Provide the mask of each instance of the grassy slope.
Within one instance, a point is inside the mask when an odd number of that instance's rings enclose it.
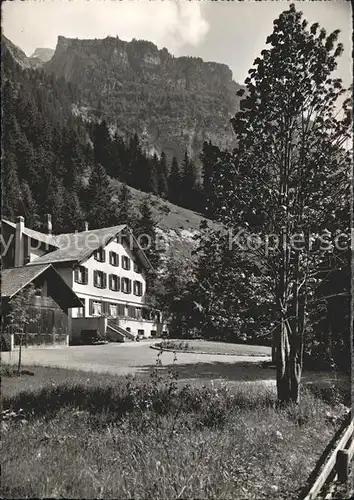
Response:
[[[250,387],[241,384],[233,387],[232,393],[226,388],[207,388],[185,387],[182,391],[177,388],[173,376],[161,379],[157,372],[151,380],[136,382],[118,377],[97,375],[56,369],[34,368],[36,374],[24,392],[18,392],[24,379],[3,378],[3,385],[8,388],[3,403],[3,408],[24,409],[24,417],[3,422],[2,454],[3,458],[1,496],[9,498],[39,497],[92,498],[211,498],[261,499],[266,498],[298,498],[298,492],[325,446],[332,436],[339,423],[329,423],[327,415],[333,406],[305,391],[300,408],[276,409],[272,393],[262,385]]]
[[[150,205],[154,219],[166,240],[169,252],[174,252],[184,257],[190,258],[194,244],[192,238],[193,234],[198,231],[201,221],[206,218],[202,215],[190,210],[173,204],[157,196],[149,194],[151,202]],[[133,208],[138,212],[138,207],[141,202],[148,194],[128,186],[132,197]],[[118,193],[122,183],[116,180],[112,180],[112,185],[115,191]],[[210,226],[216,227],[218,226],[210,221]]]

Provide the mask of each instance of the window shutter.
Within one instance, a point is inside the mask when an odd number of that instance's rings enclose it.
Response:
[[[106,251],[102,249],[102,262],[105,262],[106,258]]]
[[[114,265],[114,258],[113,253],[111,250],[109,253],[109,263],[112,265]]]
[[[97,286],[97,270],[94,270],[93,272],[93,276],[94,286]]]
[[[111,274],[109,274],[109,289],[112,290],[113,290],[113,275]]]
[[[84,284],[87,285],[88,283],[88,269],[86,268],[84,268]]]
[[[117,278],[117,291],[120,291],[120,279],[118,275]]]
[[[93,299],[89,299],[89,314],[92,315],[93,315],[93,305],[94,301]]]
[[[131,293],[131,290],[132,284],[130,279],[128,279],[128,293]]]
[[[107,274],[103,272],[102,273],[102,288],[106,288],[107,286]]]
[[[78,268],[75,268],[74,273],[74,278],[75,282],[78,282]]]

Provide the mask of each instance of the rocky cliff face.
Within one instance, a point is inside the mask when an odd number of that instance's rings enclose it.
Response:
[[[32,67],[30,60],[27,56],[22,50],[3,35],[1,35],[1,46],[2,58],[8,54],[22,69],[28,69]]]
[[[54,49],[48,48],[36,48],[34,52],[31,56],[31,58],[36,58],[43,63],[48,62],[52,57],[55,51]]]
[[[60,36],[53,56],[44,66],[45,70],[76,84],[80,91],[80,102],[75,103],[75,112],[87,117],[105,117],[121,134],[129,136],[136,130],[146,148],[152,152],[164,150],[169,157],[176,155],[180,160],[186,148],[195,158],[199,155],[203,141],[210,140],[222,147],[229,147],[234,143],[229,120],[238,108],[240,102],[235,93],[241,87],[232,80],[232,72],[226,65],[212,62],[204,62],[201,58],[175,57],[165,49],[159,49],[151,42],[133,40],[129,43],[110,36],[102,40],[86,40],[70,39]]]

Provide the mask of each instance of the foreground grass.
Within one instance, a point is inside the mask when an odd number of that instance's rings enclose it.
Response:
[[[138,380],[53,369],[45,372],[43,368],[32,368],[34,376],[3,378],[3,386],[7,387],[3,400],[3,409],[14,412],[2,422],[2,467],[1,496],[8,498],[42,497],[63,498],[117,498],[121,499],[220,498],[260,499],[265,498],[298,498],[299,491],[323,449],[334,433],[339,421],[331,417],[333,409],[332,397],[305,391],[299,408],[278,409],[275,405],[274,393],[262,385],[245,386],[241,384],[230,392],[226,386],[195,387],[178,385],[172,373],[162,379],[157,369],[149,380]],[[27,380],[24,392],[18,389]]]

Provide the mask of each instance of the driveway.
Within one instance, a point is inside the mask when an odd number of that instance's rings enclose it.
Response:
[[[270,358],[254,356],[224,355],[189,353],[177,353],[175,361],[173,352],[164,352],[158,357],[159,351],[149,347],[158,341],[156,340],[149,340],[138,343],[113,343],[93,346],[45,347],[23,349],[23,366],[38,365],[80,370],[90,372],[106,372],[119,375],[137,375],[151,372],[159,358],[162,364],[162,371],[168,371],[172,364],[181,381],[191,380],[204,382],[208,380],[226,380],[232,382],[243,382],[248,383],[261,382],[273,387],[275,386],[275,370],[261,367],[260,363]],[[305,372],[303,376],[303,382],[327,385],[341,381],[332,374],[324,372]],[[16,363],[18,358],[18,351],[2,353],[2,363]],[[343,377],[344,383],[347,384],[347,378]]]
[[[158,341],[154,340],[137,343],[112,343],[92,346],[88,345],[64,347],[44,347],[23,349],[23,365],[37,365],[57,367],[88,371],[107,372],[123,375],[136,373],[155,366],[159,356],[163,365],[188,365],[216,363],[227,364],[238,362],[251,362],[255,363],[266,360],[268,358],[253,356],[215,355],[192,353],[177,353],[175,361],[173,352],[164,352],[160,357],[158,350],[149,348]],[[2,363],[16,363],[18,356],[18,351],[2,353]]]

